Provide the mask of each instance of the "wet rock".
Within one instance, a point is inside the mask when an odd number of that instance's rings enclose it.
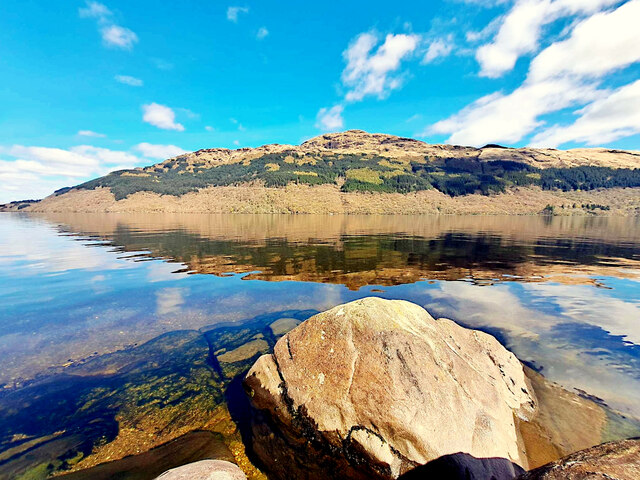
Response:
[[[536,412],[536,399],[519,361],[490,335],[462,327],[447,319],[434,320],[423,308],[405,301],[367,298],[339,306],[311,318],[277,341],[273,354],[260,357],[245,378],[245,387],[255,408],[253,424],[253,449],[274,478],[357,478],[395,479],[404,475],[410,478],[421,472],[453,472],[469,479],[511,479],[529,466],[515,421],[528,421]]]
[[[578,452],[528,472],[519,477],[518,480],[624,480],[635,480],[640,479],[640,439],[630,439],[607,443]]]
[[[203,460],[169,470],[158,477],[157,480],[246,480],[246,477],[240,468],[234,464],[223,460]]]

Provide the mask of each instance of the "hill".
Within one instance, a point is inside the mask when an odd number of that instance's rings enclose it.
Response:
[[[490,145],[480,148],[428,144],[414,139],[353,130],[315,137],[298,146],[273,144],[256,148],[228,149],[206,149],[178,156],[149,167],[118,171],[74,187],[60,190],[40,203],[21,206],[24,211],[176,211],[273,213],[533,213],[567,210],[563,213],[600,213],[637,214],[640,210],[637,188],[640,184],[640,152],[600,149],[577,149],[565,151],[552,149],[512,148]]]

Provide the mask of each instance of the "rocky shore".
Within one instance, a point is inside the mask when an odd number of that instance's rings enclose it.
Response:
[[[597,399],[563,389],[524,365],[490,334],[462,327],[449,319],[434,319],[422,307],[406,301],[365,298],[323,312],[289,311],[254,319],[252,323],[217,328],[201,335],[194,332],[171,333],[145,346],[132,357],[98,358],[77,370],[93,376],[107,368],[131,372],[168,354],[163,346],[172,345],[171,360],[185,366],[136,394],[137,415],[148,423],[136,435],[133,423],[125,423],[126,409],[112,442],[96,446],[90,455],[62,475],[70,480],[133,479],[189,480],[404,479],[524,480],[599,479],[633,480],[640,478],[640,439],[623,439],[638,435],[640,424],[615,412]],[[185,394],[180,384],[188,377],[189,386],[203,396],[224,390],[229,410],[197,399],[177,409],[171,406],[154,411],[155,395],[148,406],[147,394]],[[62,456],[74,451],[57,444],[76,439],[62,436],[30,445],[29,458],[0,463],[7,478],[36,478],[21,475],[43,447]],[[201,365],[205,351],[215,373]],[[24,415],[38,415],[38,410],[27,406]],[[188,342],[182,350],[175,350],[176,340]],[[9,408],[25,408],[17,399]],[[125,391],[116,391],[118,398],[128,398]],[[73,397],[87,395],[76,388]],[[59,425],[70,425],[61,415]],[[203,383],[193,383],[196,378],[208,379]]]
[[[270,478],[339,479],[454,478],[507,480],[572,453],[604,442],[611,412],[605,412],[602,406],[553,385],[525,367],[491,335],[462,327],[447,319],[433,319],[423,308],[409,302],[368,298],[339,306],[311,318],[279,339],[272,354],[261,356],[246,376],[245,387],[253,405],[252,448]],[[618,477],[594,477],[574,476],[566,478],[635,478],[640,461],[635,440],[623,447],[627,455],[614,462]],[[603,447],[586,455],[598,476],[598,465],[608,465],[616,447]],[[536,469],[525,478],[561,478],[540,473]]]

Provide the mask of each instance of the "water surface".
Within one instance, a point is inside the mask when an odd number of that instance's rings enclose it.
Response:
[[[368,295],[414,301],[434,314],[492,333],[521,359],[567,388],[586,392],[629,416],[640,417],[640,219],[631,218],[579,217],[362,216],[321,216],[78,214],[37,216],[3,214],[0,225],[0,472],[41,478],[52,471],[90,465],[93,450],[96,463],[129,451],[136,434],[153,432],[158,438],[176,438],[194,426],[221,432],[228,446],[233,445],[234,391],[238,376],[262,353],[269,350],[282,333],[315,312]],[[219,405],[228,406],[232,419],[220,414]],[[221,417],[212,428],[208,419]]]

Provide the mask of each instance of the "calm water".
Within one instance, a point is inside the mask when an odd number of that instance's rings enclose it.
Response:
[[[535,217],[412,217],[197,215],[64,215],[34,216],[2,214],[0,224],[0,475],[43,477],[57,469],[70,469],[92,451],[123,441],[125,429],[163,435],[171,424],[173,437],[207,421],[192,412],[210,412],[227,403],[235,421],[234,390],[238,377],[260,353],[269,350],[282,332],[317,311],[368,295],[409,300],[424,306],[432,313],[493,334],[520,358],[566,388],[582,390],[629,416],[640,416],[640,219]],[[153,426],[144,425],[144,417],[157,419]]]

